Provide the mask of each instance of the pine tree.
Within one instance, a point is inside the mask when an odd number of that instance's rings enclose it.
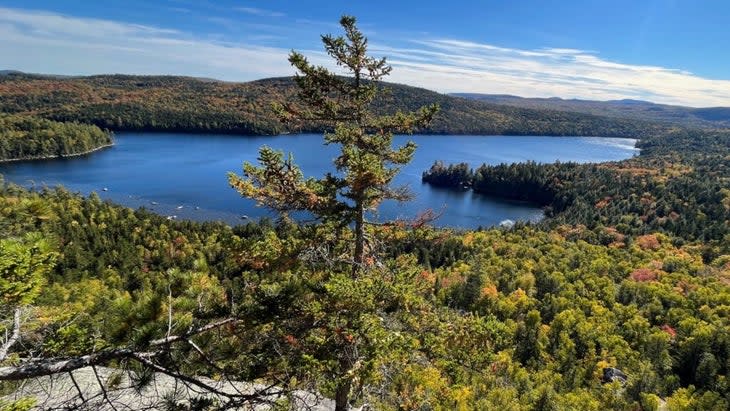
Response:
[[[306,179],[291,157],[267,147],[261,148],[259,155],[260,167],[245,162],[242,176],[229,173],[229,183],[243,196],[257,200],[259,204],[285,214],[295,211],[308,211],[322,221],[334,223],[340,227],[354,226],[355,238],[352,251],[353,277],[362,266],[366,252],[365,229],[368,211],[375,210],[382,201],[389,199],[402,201],[408,198],[406,189],[393,187],[391,183],[401,167],[411,161],[416,145],[411,141],[401,147],[393,148],[393,133],[411,133],[416,128],[426,126],[438,110],[436,105],[424,107],[415,112],[376,116],[371,109],[371,104],[379,93],[384,91],[379,82],[392,71],[385,58],[377,59],[367,55],[368,41],[357,27],[355,17],[343,16],[340,21],[345,36],[322,35],[322,42],[327,53],[347,75],[341,76],[321,66],[312,65],[301,53],[292,52],[288,60],[298,71],[295,80],[298,86],[300,103],[276,107],[280,116],[287,121],[319,124],[329,131],[324,134],[325,144],[338,144],[341,150],[334,162],[336,173],[330,173],[319,179]]]

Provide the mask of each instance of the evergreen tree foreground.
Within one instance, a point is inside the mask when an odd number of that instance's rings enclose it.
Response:
[[[375,210],[385,200],[405,201],[410,197],[406,188],[393,186],[392,182],[402,166],[411,161],[417,145],[410,141],[401,147],[393,148],[393,133],[412,133],[415,128],[427,126],[439,109],[435,104],[412,112],[377,116],[370,108],[381,89],[378,83],[392,71],[385,58],[376,59],[368,55],[368,40],[357,27],[355,17],[343,16],[339,21],[346,35],[336,37],[329,35],[321,36],[325,51],[347,75],[341,76],[321,66],[312,65],[301,53],[292,52],[288,60],[297,71],[295,80],[299,88],[300,105],[288,104],[274,107],[282,120],[291,123],[318,123],[328,130],[324,135],[325,144],[334,144],[340,147],[339,155],[334,159],[335,172],[318,179],[305,177],[291,157],[267,147],[260,148],[259,167],[249,163],[243,165],[243,176],[229,173],[229,182],[242,196],[254,199],[261,205],[286,215],[291,212],[309,212],[326,227],[325,231],[340,233],[354,226],[354,237],[347,252],[351,280],[335,280],[337,275],[323,279],[323,284],[333,284],[333,307],[347,307],[343,327],[335,326],[342,338],[333,346],[336,410],[348,410],[353,383],[368,372],[357,371],[365,363],[369,363],[383,351],[379,344],[359,344],[357,335],[363,331],[363,318],[377,318],[378,304],[361,304],[373,298],[350,290],[365,289],[362,284],[372,284],[372,277],[357,280],[375,257],[366,235],[367,213]],[[326,313],[335,319],[339,313]]]
[[[363,263],[366,252],[365,227],[367,223],[366,213],[375,209],[385,200],[392,199],[402,201],[408,199],[407,189],[391,185],[401,166],[411,162],[416,146],[412,141],[401,147],[393,148],[393,133],[412,133],[415,128],[427,126],[439,109],[435,104],[414,112],[377,116],[369,108],[380,89],[377,84],[392,71],[385,58],[377,59],[367,55],[368,41],[357,27],[355,17],[343,16],[339,21],[345,32],[345,37],[321,36],[325,50],[346,73],[346,77],[340,76],[324,67],[312,65],[301,53],[292,52],[288,60],[298,71],[295,79],[300,89],[298,96],[304,108],[299,110],[292,105],[275,107],[281,118],[289,122],[317,122],[332,130],[324,134],[325,144],[340,145],[340,153],[334,161],[337,173],[329,173],[320,179],[306,178],[291,157],[265,146],[259,152],[259,167],[249,163],[243,165],[243,176],[229,173],[229,182],[242,196],[254,199],[260,204],[282,213],[306,210],[322,221],[342,227],[354,224],[355,238],[352,256],[354,274]]]

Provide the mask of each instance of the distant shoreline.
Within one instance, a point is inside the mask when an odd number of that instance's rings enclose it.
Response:
[[[37,156],[20,158],[4,159],[0,159],[0,163],[17,162],[23,161],[46,160],[67,158],[74,157],[82,156],[90,154],[100,150],[114,146],[113,141],[112,143],[97,147],[87,151],[79,153],[68,154],[64,155],[55,155]]]
[[[269,137],[290,136],[313,135],[322,136],[325,132],[319,131],[284,132],[276,134],[248,134],[224,131],[198,130],[188,130],[182,131],[159,129],[141,130],[119,129],[110,129],[115,135],[132,134],[177,134],[195,136],[204,135],[254,138]],[[452,133],[421,131],[410,134],[394,134],[394,135],[417,136],[438,136],[491,137],[495,136],[502,137],[550,137],[589,138],[630,139],[638,141],[642,139],[637,136],[586,135],[578,134],[544,134],[500,133],[485,134],[463,133],[456,132]]]

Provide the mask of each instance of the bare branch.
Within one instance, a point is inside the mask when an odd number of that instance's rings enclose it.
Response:
[[[193,377],[173,371],[158,364],[152,361],[147,357],[143,356],[138,356],[132,353],[131,357],[139,362],[143,365],[153,370],[169,376],[175,379],[202,389],[207,392],[224,397],[232,399],[243,400],[253,402],[270,402],[263,399],[263,395],[278,395],[284,393],[280,391],[272,393],[264,393],[261,391],[257,391],[253,394],[249,394],[229,393],[221,390],[209,384],[203,382]]]
[[[4,361],[7,357],[9,349],[18,341],[20,337],[21,317],[21,307],[16,307],[14,311],[13,323],[13,327],[12,332],[10,336],[0,348],[0,361]]]
[[[168,284],[167,288],[168,290],[168,326],[167,331],[166,338],[169,338],[172,331],[172,319],[173,315],[172,308],[172,290],[170,285]]]
[[[81,402],[86,402],[85,397],[84,399],[83,393],[76,380],[72,372],[68,372],[69,375],[71,380],[77,391],[80,399],[83,401]]]
[[[224,325],[232,323],[238,320],[234,318],[228,318],[223,320],[205,325],[205,326],[198,328],[180,335],[167,336],[167,337],[150,341],[149,346],[154,347],[170,344],[181,341],[184,341],[193,336],[199,334],[218,328]]]
[[[96,366],[92,366],[92,369],[96,379],[98,383],[104,399],[112,409],[113,411],[117,411],[117,410],[113,403],[109,398],[108,395],[107,390],[104,384],[101,380],[97,371]]]

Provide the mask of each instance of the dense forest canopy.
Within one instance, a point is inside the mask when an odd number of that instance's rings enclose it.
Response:
[[[113,130],[208,132],[267,135],[289,132],[321,132],[323,127],[315,123],[294,125],[282,123],[272,110],[272,104],[296,101],[296,86],[291,78],[275,78],[242,83],[232,83],[173,76],[146,76],[106,75],[66,78],[13,74],[0,77],[0,112],[31,114],[58,121],[78,121]],[[379,94],[372,107],[379,114],[391,114],[397,111],[410,111],[429,104],[439,104],[442,112],[429,127],[417,131],[438,134],[523,135],[569,135],[625,137],[638,138],[670,127],[659,123],[634,119],[608,118],[604,116],[543,109],[519,108],[464,99],[409,86],[383,83],[382,87],[391,91]]]

